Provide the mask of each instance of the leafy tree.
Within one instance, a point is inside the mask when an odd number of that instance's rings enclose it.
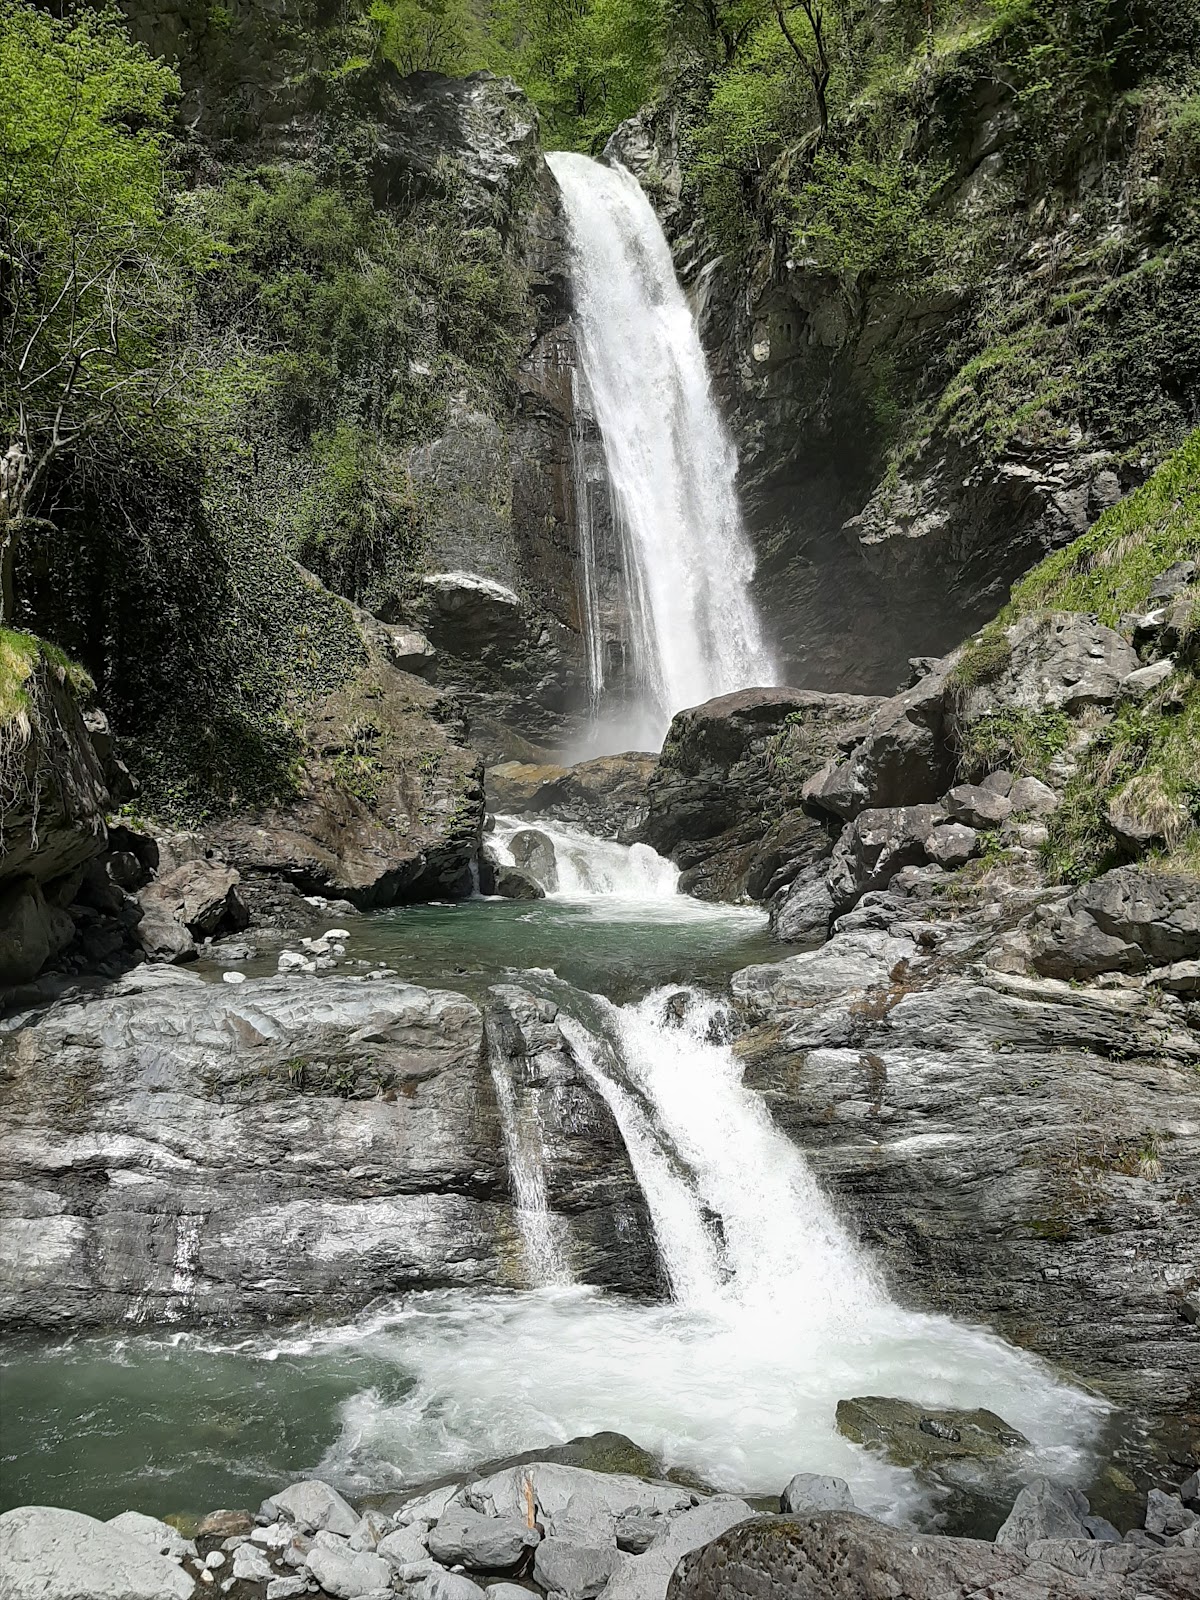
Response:
[[[474,18],[465,0],[373,0],[368,15],[377,32],[377,50],[406,74],[422,71],[434,71],[451,74],[467,71],[477,64],[472,58],[479,50]]]
[[[59,21],[19,0],[0,0],[0,440],[0,562],[3,572],[3,618],[12,618],[14,558],[24,524],[43,499],[50,467],[66,452],[81,456],[103,428],[127,435],[155,424],[177,389],[177,371],[163,353],[162,334],[178,308],[180,266],[191,237],[171,216],[166,175],[170,114],[179,85],[173,73],[130,39],[116,10],[78,10]]]

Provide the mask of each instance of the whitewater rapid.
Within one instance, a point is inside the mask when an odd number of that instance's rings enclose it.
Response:
[[[719,413],[694,317],[675,274],[668,241],[644,191],[626,169],[562,151],[547,158],[560,188],[568,221],[574,305],[587,397],[598,423],[612,495],[633,671],[635,703],[621,712],[627,748],[658,748],[674,713],[735,689],[775,682],[775,669],[751,595],[754,561],[737,500],[737,454]],[[593,703],[603,711],[604,694],[594,521],[589,512],[580,518],[583,611]]]

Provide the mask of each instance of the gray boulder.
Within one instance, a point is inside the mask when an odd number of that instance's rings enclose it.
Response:
[[[925,841],[946,815],[939,805],[917,805],[861,811],[838,839],[829,868],[828,883],[835,912],[848,910],[865,892],[883,888],[901,868],[922,864],[926,859]]]
[[[1037,1541],[1088,1537],[1083,1520],[1091,1513],[1087,1497],[1078,1490],[1057,1485],[1045,1478],[1037,1478],[1020,1491],[1006,1520],[996,1535],[996,1545],[1024,1552]]]
[[[176,1560],[197,1556],[196,1542],[184,1537],[176,1528],[165,1522],[135,1511],[128,1511],[108,1520],[107,1525],[129,1538],[140,1541],[157,1554],[168,1556]]]
[[[414,1591],[419,1600],[485,1600],[485,1590],[464,1575],[438,1570],[425,1577]]]
[[[925,851],[929,860],[944,868],[951,869],[964,865],[980,852],[980,843],[978,834],[973,827],[956,822],[935,827],[925,841]]]
[[[524,1560],[529,1548],[539,1542],[539,1534],[520,1515],[488,1516],[461,1505],[450,1505],[427,1536],[429,1555],[446,1566],[462,1565],[477,1571],[500,1572],[514,1570]]]
[[[1000,826],[1014,810],[1011,799],[991,788],[970,784],[963,784],[950,789],[944,801],[947,812],[953,820],[975,829],[994,829]]]
[[[1139,973],[1152,968],[1200,958],[1200,895],[1193,880],[1123,866],[1083,886],[1064,903],[1046,909],[1036,918],[1034,966],[1045,976],[1084,980],[1104,972]]]
[[[195,1582],[175,1560],[150,1547],[149,1541],[77,1512],[51,1507],[23,1506],[0,1515],[0,1592],[6,1600],[190,1600]]]
[[[1170,1537],[1180,1534],[1200,1521],[1198,1514],[1185,1507],[1182,1497],[1153,1489],[1148,1494],[1144,1526],[1149,1532]]]
[[[1035,613],[1022,618],[1004,632],[1010,656],[1001,670],[968,690],[958,720],[969,723],[987,715],[1015,710],[1042,711],[1048,708],[1074,712],[1090,706],[1110,706],[1116,701],[1123,680],[1140,665],[1134,649],[1120,634],[1084,613]]]
[[[473,657],[481,651],[522,642],[525,632],[521,599],[514,591],[493,580],[466,571],[447,571],[426,576],[421,581],[420,612],[428,639],[435,648],[458,657]]]
[[[341,1600],[356,1600],[360,1597],[391,1589],[393,1568],[386,1560],[375,1554],[317,1544],[307,1557],[308,1568],[323,1590]]]
[[[162,901],[142,899],[142,917],[135,928],[135,937],[147,960],[153,962],[176,964],[194,960],[198,953],[192,936],[170,906]]]
[[[568,1600],[592,1600],[603,1591],[613,1575],[627,1559],[612,1545],[586,1546],[551,1536],[539,1544],[535,1553],[533,1571],[534,1580],[545,1589]]]
[[[781,890],[772,902],[770,910],[770,926],[772,934],[782,942],[815,946],[823,943],[828,936],[829,926],[835,908],[828,882],[826,863],[821,863],[804,870],[785,888]]]
[[[525,1517],[528,1491],[533,1493],[540,1520],[551,1538],[569,1536],[574,1542],[592,1545],[614,1544],[616,1521],[634,1509],[663,1516],[692,1506],[692,1493],[675,1485],[648,1482],[631,1474],[598,1472],[553,1462],[537,1461],[505,1469],[470,1484],[462,1492],[462,1500],[473,1508],[500,1517]]]
[[[638,1513],[618,1517],[614,1527],[614,1535],[618,1549],[627,1553],[639,1555],[646,1551],[662,1531],[663,1523],[660,1517]]]
[[[374,1552],[399,1568],[427,1559],[429,1555],[427,1527],[422,1520],[396,1529],[380,1538]]]
[[[797,1513],[821,1510],[855,1510],[855,1505],[848,1483],[839,1477],[809,1473],[800,1473],[793,1476],[780,1496],[780,1510],[785,1513]]]
[[[311,1532],[327,1531],[347,1538],[356,1532],[360,1521],[359,1516],[338,1492],[319,1480],[301,1480],[276,1493],[272,1497],[277,1508],[293,1520],[302,1531]]]
[[[548,894],[557,890],[559,883],[557,863],[554,844],[547,834],[537,829],[523,829],[513,836],[509,845],[515,864],[538,882]]]
[[[1014,816],[1031,815],[1037,817],[1048,816],[1058,809],[1061,802],[1055,791],[1039,779],[1032,777],[1023,777],[1014,783],[1008,793]]]
[[[140,897],[144,912],[155,910],[181,923],[196,940],[211,937],[221,930],[239,932],[248,925],[249,917],[244,904],[237,892],[241,874],[223,863],[205,860],[190,860],[158,876],[141,891]]]
[[[264,1551],[248,1541],[237,1545],[233,1552],[232,1576],[235,1581],[256,1583],[269,1581],[274,1575],[271,1565]]]

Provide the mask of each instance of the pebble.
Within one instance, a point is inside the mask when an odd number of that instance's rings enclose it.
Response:
[[[233,971],[225,971],[222,975],[223,981],[228,984],[241,984],[247,981],[244,973]]]
[[[205,1565],[207,1568],[214,1569],[221,1567],[226,1563],[227,1557],[221,1550],[213,1550],[205,1557]]]

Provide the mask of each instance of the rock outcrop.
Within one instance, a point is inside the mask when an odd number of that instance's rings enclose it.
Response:
[[[253,979],[231,988],[170,968],[143,967],[103,994],[60,1003],[39,1019],[14,1017],[0,1045],[7,1179],[3,1200],[0,1318],[42,1327],[137,1320],[183,1322],[352,1310],[381,1294],[419,1286],[517,1284],[528,1281],[479,1007],[460,995],[344,976]],[[550,1204],[564,1214],[569,1253],[578,1278],[642,1293],[655,1288],[656,1264],[641,1197],[607,1109],[590,1091],[553,1024],[553,1009],[506,990],[497,1000],[504,1050],[547,1086],[554,1115],[547,1127]]]

